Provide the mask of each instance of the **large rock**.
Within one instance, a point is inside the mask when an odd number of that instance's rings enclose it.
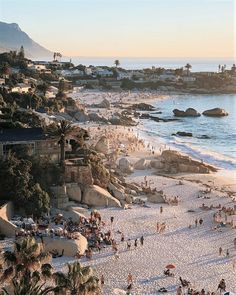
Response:
[[[45,251],[48,252],[54,250],[52,249],[57,249],[60,254],[64,249],[64,255],[66,256],[75,257],[76,254],[79,253],[82,255],[84,254],[88,244],[87,240],[84,236],[79,233],[76,233],[76,234],[78,238],[75,240],[63,238],[57,238],[59,239],[47,237],[44,238]]]
[[[131,173],[133,171],[133,167],[129,160],[126,158],[121,158],[119,161],[119,168],[122,172],[127,173]]]
[[[193,159],[188,156],[183,155],[176,151],[170,150],[166,150],[162,152],[161,157],[161,161],[163,165],[163,171],[166,173],[180,173],[184,172],[195,173],[205,173],[216,172],[217,170],[215,167]]]
[[[89,120],[91,121],[98,122],[102,122],[106,123],[108,122],[106,118],[97,114],[98,113],[89,113],[88,116],[89,116]]]
[[[90,107],[103,108],[110,108],[110,103],[107,99],[103,99],[103,101],[97,104],[90,105],[92,106]]]
[[[177,109],[174,109],[173,112],[175,116],[180,117],[197,117],[202,115],[196,111],[196,110],[192,108],[188,108],[187,110],[186,108],[186,111],[181,110]]]
[[[107,154],[109,151],[109,141],[107,137],[106,136],[102,136],[99,140],[95,146],[95,150],[98,152],[105,154]]]
[[[129,107],[130,109],[134,110],[147,111],[151,111],[155,110],[155,107],[149,104],[143,103],[137,103],[139,104],[134,104]]]
[[[85,122],[90,120],[89,115],[83,110],[81,110],[79,111],[74,114],[74,118],[80,122]]]
[[[111,206],[112,207],[121,207],[121,205],[119,201],[115,198],[106,190],[96,185],[93,185],[85,187],[83,194],[83,202],[88,205],[90,206],[99,207]]]
[[[80,186],[76,183],[70,183],[66,184],[66,189],[69,200],[70,199],[77,202],[81,202],[81,191]]]
[[[151,168],[157,169],[161,169],[165,166],[164,165],[160,160],[151,160],[150,163]]]
[[[163,191],[159,191],[157,192],[153,193],[155,194],[149,194],[147,197],[149,202],[156,203],[165,203],[165,201]]]
[[[111,194],[117,199],[120,201],[122,201],[126,199],[126,195],[124,191],[125,190],[119,189],[113,184],[111,183],[108,184],[108,189]]]
[[[146,159],[143,158],[139,160],[134,164],[134,169],[139,170],[144,170],[148,168],[149,168],[149,164]]]
[[[203,112],[203,115],[207,116],[216,117],[228,116],[229,115],[224,109],[218,108],[212,108],[214,109],[207,110]]]

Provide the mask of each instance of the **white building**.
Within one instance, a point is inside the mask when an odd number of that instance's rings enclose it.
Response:
[[[159,75],[159,81],[166,81],[177,82],[179,78],[179,76],[174,75],[176,74],[170,73],[166,73]]]
[[[107,69],[97,68],[96,68],[95,72],[97,76],[98,75],[102,77],[109,77],[113,76],[113,72]]]
[[[179,78],[183,80],[183,82],[189,83],[192,83],[196,81],[196,77],[190,76],[183,76]]]
[[[117,73],[117,80],[127,79],[131,79],[132,77],[132,73],[127,72],[123,72],[119,71]]]
[[[86,67],[84,71],[86,75],[90,76],[91,75],[93,74],[92,68],[88,67]]]
[[[11,92],[26,93],[28,93],[31,88],[31,86],[27,84],[22,83],[18,83],[18,84],[14,86],[11,90]]]

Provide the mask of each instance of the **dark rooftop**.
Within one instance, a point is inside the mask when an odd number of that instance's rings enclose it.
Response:
[[[11,141],[25,141],[38,140],[42,140],[47,138],[47,136],[44,132],[42,128],[15,128],[13,129],[0,129],[0,142]]]

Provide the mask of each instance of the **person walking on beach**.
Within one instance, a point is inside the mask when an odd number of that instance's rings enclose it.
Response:
[[[114,217],[113,216],[110,218],[111,224],[112,225],[114,221]]]
[[[122,232],[121,237],[121,242],[124,242],[124,234]]]
[[[203,220],[202,217],[199,221],[199,224],[202,225],[203,224]]]
[[[128,275],[128,276],[127,280],[128,284],[132,284],[133,282],[133,278],[130,272]]]
[[[160,230],[160,225],[158,221],[157,223],[156,226],[156,230],[158,234]]]
[[[219,250],[219,256],[221,256],[223,251],[222,247],[220,247]]]
[[[127,250],[130,250],[131,249],[131,245],[130,238],[127,242]]]
[[[196,217],[195,221],[195,225],[197,228],[198,223],[198,219]]]
[[[160,210],[160,214],[164,213],[163,212],[163,207],[161,205]]]
[[[218,287],[217,291],[218,290],[220,290],[220,295],[222,291],[226,291],[226,284],[224,279],[222,279],[219,284]]]
[[[234,238],[234,246],[236,249],[236,238]]]
[[[145,237],[141,236],[140,241],[140,242],[143,247],[144,242],[144,238]]]
[[[136,249],[138,245],[137,243],[138,243],[137,239],[136,238],[134,243],[135,249]]]
[[[226,257],[229,257],[229,249],[227,249],[226,253]]]

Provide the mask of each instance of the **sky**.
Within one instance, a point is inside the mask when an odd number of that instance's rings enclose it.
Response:
[[[66,56],[111,57],[153,57],[174,58],[178,57],[205,58],[234,58],[236,45],[236,0],[0,0],[0,20],[9,23],[16,23],[35,41],[52,51],[60,52]]]

